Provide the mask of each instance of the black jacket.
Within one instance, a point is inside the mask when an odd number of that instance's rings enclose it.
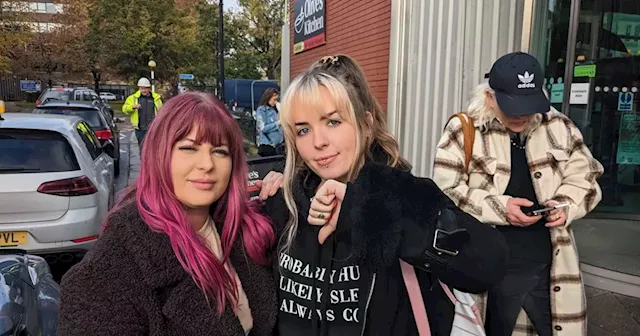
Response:
[[[413,177],[410,173],[369,162],[364,166],[355,182],[348,185],[338,223],[337,231],[332,235],[334,240],[347,239],[351,249],[351,256],[367,278],[359,284],[360,299],[365,316],[364,335],[418,335],[407,292],[403,280],[398,259],[402,258],[416,267],[433,335],[449,335],[454,314],[454,307],[437,284],[437,278],[454,288],[471,293],[484,292],[503,278],[508,253],[504,239],[498,231],[460,210],[430,179]],[[299,227],[309,225],[306,220],[310,203],[309,199],[319,182],[318,177],[309,172],[293,189],[299,209]],[[282,194],[280,193],[264,202],[265,206],[275,223],[277,235],[281,236],[289,215]],[[439,240],[440,245],[457,247],[459,254],[454,257],[436,251],[432,245],[437,227],[457,234]],[[278,262],[278,258],[274,258],[275,277],[279,277],[282,272]],[[317,333],[324,334],[323,321],[319,321]],[[304,244],[311,244],[309,239]]]
[[[135,205],[131,204],[122,209],[111,218],[109,227],[88,254],[63,277],[59,332],[59,336],[100,336],[125,335],[129,336],[146,335],[160,336],[167,335],[193,336],[210,335],[223,336],[230,335],[245,336],[241,324],[231,309],[227,308],[221,316],[217,316],[215,298],[209,298],[210,306],[192,278],[186,273],[175,256],[166,235],[152,232],[142,220]],[[247,296],[252,313],[254,325],[250,335],[271,335],[276,321],[276,292],[270,268],[259,266],[246,256],[239,240],[233,248],[230,257],[231,262],[237,272]]]

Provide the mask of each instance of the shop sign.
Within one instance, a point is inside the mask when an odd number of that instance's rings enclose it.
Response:
[[[625,113],[621,115],[621,120],[616,160],[617,164],[629,164],[636,165],[640,164],[640,114],[632,113]]]
[[[284,156],[273,156],[269,157],[262,157],[250,159],[248,161],[249,172],[248,175],[248,192],[251,199],[255,199],[259,196],[260,188],[256,185],[256,181],[264,179],[267,174],[271,171],[279,172],[283,172],[285,161]]]
[[[326,19],[326,5],[325,0],[294,0],[294,54],[320,46],[326,43],[325,25]]]
[[[585,65],[575,66],[574,69],[574,77],[587,77],[592,78],[596,76],[596,65],[594,64],[592,65]]]

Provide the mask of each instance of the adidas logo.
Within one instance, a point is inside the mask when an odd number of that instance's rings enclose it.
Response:
[[[525,71],[524,75],[522,75],[518,74],[518,77],[522,84],[518,84],[518,88],[536,88],[535,83],[531,83],[534,79],[534,74],[529,74],[529,72]]]

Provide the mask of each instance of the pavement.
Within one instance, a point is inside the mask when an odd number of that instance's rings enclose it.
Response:
[[[609,292],[586,286],[588,327],[588,336],[636,336],[640,335],[640,299]]]

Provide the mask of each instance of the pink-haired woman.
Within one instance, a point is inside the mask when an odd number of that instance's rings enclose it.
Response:
[[[60,336],[91,335],[158,335],[271,335],[276,321],[277,307],[275,283],[269,264],[268,254],[275,240],[271,224],[248,199],[246,188],[248,175],[241,131],[222,104],[211,96],[199,93],[186,93],[170,100],[159,112],[146,135],[140,174],[136,184],[131,186],[108,217],[106,229],[92,250],[62,279],[62,301],[59,329]]]

